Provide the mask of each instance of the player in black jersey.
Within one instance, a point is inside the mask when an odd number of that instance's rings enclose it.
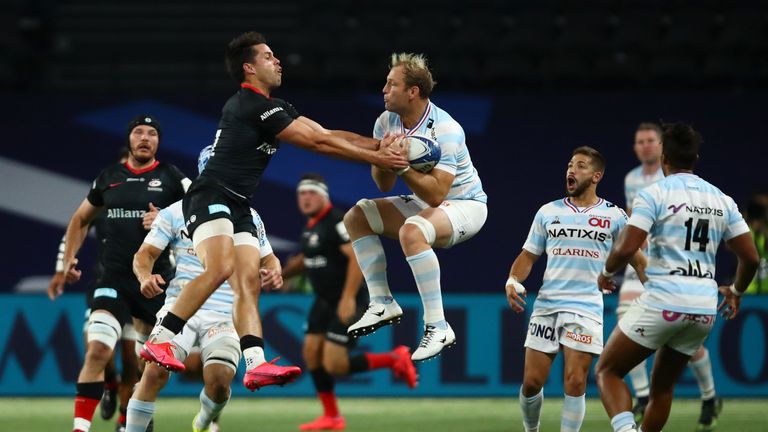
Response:
[[[99,406],[101,417],[105,420],[112,419],[119,403],[121,415],[117,422],[119,426],[125,424],[125,414],[127,410],[127,404],[134,385],[138,380],[138,365],[135,347],[136,333],[131,322],[127,323],[123,328],[120,348],[122,372],[119,378],[116,372],[115,357],[114,353],[105,367],[105,381],[104,392]],[[90,224],[97,241],[97,257],[93,272],[86,297],[87,308],[84,317],[83,330],[84,340],[87,340],[87,332],[93,296],[97,281],[102,277],[104,270],[100,260],[103,249],[102,245],[106,240],[106,217],[104,213],[99,213]],[[48,289],[49,299],[54,300],[62,292],[66,279],[64,272],[64,263],[63,259],[66,245],[64,236],[62,237],[56,262],[55,273],[50,282]],[[128,159],[128,145],[121,147],[119,162],[124,164]]]
[[[301,425],[300,430],[344,429],[345,421],[339,412],[334,391],[334,376],[342,376],[382,368],[390,368],[396,377],[402,378],[412,389],[417,385],[417,375],[407,346],[400,346],[387,353],[364,353],[350,356],[349,349],[355,347],[355,341],[347,333],[347,327],[361,315],[368,303],[367,290],[360,288],[364,280],[356,259],[343,220],[344,213],[333,207],[324,178],[316,174],[305,174],[297,186],[297,197],[299,209],[308,219],[301,236],[301,254],[293,258],[283,269],[283,277],[287,278],[303,272],[307,275],[315,292],[316,297],[307,320],[303,351],[305,361],[324,409],[324,414],[311,422]]]
[[[92,302],[92,311],[89,319],[87,351],[78,379],[75,406],[74,430],[88,432],[96,405],[101,398],[104,384],[104,369],[121,334],[123,325],[135,318],[134,324],[138,332],[146,334],[163,302],[162,296],[149,300],[140,294],[140,285],[132,271],[133,255],[141,244],[151,223],[151,212],[181,199],[190,181],[173,165],[161,163],[155,159],[161,132],[159,124],[153,116],[139,115],[128,124],[129,158],[124,164],[116,163],[105,168],[96,179],[88,195],[73,215],[67,230],[64,257],[64,269],[68,284],[78,281],[82,273],[77,268],[77,253],[81,247],[90,225],[98,213],[103,211],[106,217],[105,240],[100,258],[105,274],[97,281]],[[154,273],[161,274],[169,281],[173,271],[167,253],[157,261]]]
[[[226,49],[226,61],[229,72],[240,85],[239,90],[225,103],[214,143],[214,149],[206,169],[193,183],[183,202],[184,217],[197,254],[205,267],[205,272],[188,284],[171,310],[153,331],[149,342],[144,345],[141,356],[173,370],[184,370],[184,365],[173,357],[170,342],[174,336],[220,284],[228,280],[236,294],[233,310],[234,323],[239,335],[246,366],[244,385],[252,390],[264,385],[291,382],[300,371],[296,367],[287,369],[265,361],[261,327],[257,306],[259,293],[259,257],[250,210],[250,199],[270,159],[279,149],[279,140],[324,154],[367,162],[385,168],[403,168],[409,165],[398,146],[390,146],[396,137],[381,142],[347,132],[327,130],[315,122],[299,114],[289,103],[271,96],[271,92],[281,86],[282,66],[260,33],[248,32],[233,39]]]

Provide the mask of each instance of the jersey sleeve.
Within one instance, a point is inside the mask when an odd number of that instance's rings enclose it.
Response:
[[[87,196],[87,200],[95,207],[100,207],[104,206],[104,201],[103,194],[107,187],[107,181],[105,171],[102,171],[93,182],[90,190]]]
[[[279,99],[270,99],[262,98],[253,109],[251,117],[251,122],[257,127],[273,135],[277,135],[292,123],[295,119],[289,111],[291,109],[286,107],[287,103]],[[296,113],[295,109],[291,110]]]
[[[625,204],[627,208],[631,209],[635,195],[633,189],[629,184],[629,180],[631,176],[632,172],[631,170],[624,178],[624,184]]]
[[[272,247],[268,239],[264,223],[259,214],[253,209],[251,209],[252,216],[254,224],[256,228],[256,235],[259,245],[259,250],[261,258],[263,258],[273,253]]]
[[[350,242],[350,238],[346,228],[343,222],[344,221],[339,221],[335,226],[335,230],[337,235],[338,235],[339,240],[339,244],[345,244]]]
[[[628,217],[625,211],[621,207],[615,206],[617,214],[615,218],[615,222],[612,228],[612,234],[614,239],[617,239],[622,229],[627,225],[628,221]]]
[[[190,185],[191,181],[179,168],[174,165],[169,165],[171,176],[180,184],[182,192],[186,192]]]
[[[152,224],[149,232],[145,237],[144,242],[161,250],[165,250],[174,238],[172,215],[168,207],[160,211]]]
[[[288,114],[290,116],[294,119],[295,119],[301,116],[301,115],[295,107],[290,103],[286,101],[282,100],[281,101],[283,104],[284,108]]]
[[[386,132],[385,124],[386,112],[380,115],[376,120],[374,124],[373,133],[373,138],[380,140],[383,139],[384,135]]]
[[[636,227],[646,232],[649,232],[653,224],[660,216],[659,211],[657,192],[658,188],[652,186],[640,191],[632,204],[632,214],[629,219],[628,224]]]
[[[465,134],[459,123],[452,122],[445,125],[440,125],[436,132],[437,141],[441,151],[441,156],[435,168],[449,173],[455,176],[461,151],[466,152],[465,147]]]
[[[727,221],[726,220],[727,226],[724,232],[723,237],[724,241],[728,241],[738,236],[749,232],[750,230],[738,208],[737,204],[728,196]]]
[[[535,216],[526,241],[523,246],[523,249],[535,255],[539,256],[543,254],[546,248],[546,232],[543,221],[542,209],[539,209]]]

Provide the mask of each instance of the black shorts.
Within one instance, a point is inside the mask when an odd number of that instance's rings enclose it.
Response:
[[[165,298],[165,293],[161,294],[150,299],[143,296],[140,291],[140,285],[134,274],[105,274],[96,282],[90,306],[92,311],[102,309],[106,310],[113,314],[122,326],[132,322],[131,317],[136,317],[154,326],[156,319],[156,314],[164,304]]]
[[[326,340],[353,349],[356,345],[356,339],[348,335],[347,330],[348,326],[357,321],[362,315],[367,307],[367,303],[361,303],[358,295],[357,307],[357,311],[354,318],[348,324],[344,324],[339,318],[337,314],[338,300],[328,300],[317,296],[310,310],[307,320],[305,334],[324,334]]]
[[[218,184],[214,180],[199,176],[193,183],[183,198],[182,207],[187,233],[191,239],[196,228],[206,222],[223,218],[229,219],[234,227],[234,233],[247,232],[257,238],[257,231],[253,221],[249,201],[245,198],[237,195]]]

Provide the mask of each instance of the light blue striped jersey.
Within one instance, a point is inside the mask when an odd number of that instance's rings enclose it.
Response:
[[[627,216],[621,208],[601,198],[594,206],[579,208],[573,205],[567,197],[549,203],[541,207],[536,214],[523,248],[534,255],[547,254],[547,265],[532,315],[546,315],[558,312],[571,312],[588,317],[602,323],[603,319],[603,298],[597,284],[597,279],[603,267],[614,240],[627,221]]]
[[[640,191],[632,206],[632,214],[628,223],[648,233],[653,239],[649,247],[649,264],[646,272],[649,278],[640,300],[653,307],[676,312],[694,314],[715,314],[717,302],[717,284],[715,280],[715,256],[720,240],[729,240],[741,234],[748,233],[749,229],[733,200],[714,186],[693,174],[682,173],[672,175]]]
[[[409,130],[404,128],[400,116],[394,112],[384,111],[377,119],[374,126],[373,135],[375,139],[382,139],[387,132],[396,134],[421,135],[429,137],[439,145],[441,152],[441,157],[435,168],[456,175],[445,200],[474,200],[487,203],[487,196],[482,187],[482,183],[477,172],[472,163],[466,144],[464,131],[460,124],[456,121],[444,110],[430,102],[416,126]]]
[[[170,282],[166,291],[166,304],[173,304],[186,284],[203,272],[203,268],[195,253],[193,244],[186,231],[182,209],[182,202],[178,201],[167,208],[161,210],[153,223],[150,231],[145,238],[143,242],[162,250],[170,246],[176,259],[176,275]],[[230,314],[232,310],[234,295],[231,287],[226,281],[207,299],[200,309]],[[264,225],[256,210],[251,209],[253,220],[257,230],[260,253],[262,258],[272,253],[272,248],[267,238]]]
[[[642,170],[643,166],[641,165],[631,170],[625,177],[624,183],[626,206],[631,209],[631,206],[638,192],[646,187],[651,185],[664,178],[663,171],[661,167],[655,172],[649,175],[645,175]],[[628,265],[626,267],[624,276],[625,280],[639,280],[637,273],[633,267]],[[647,248],[642,251],[647,254]],[[652,240],[649,238],[649,242]]]

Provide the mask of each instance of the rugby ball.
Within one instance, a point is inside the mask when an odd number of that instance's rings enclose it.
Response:
[[[411,135],[404,138],[404,143],[407,141],[409,148],[408,155],[408,159],[411,167],[419,172],[426,173],[432,170],[439,161],[441,156],[441,151],[437,142],[428,137],[420,135]]]

